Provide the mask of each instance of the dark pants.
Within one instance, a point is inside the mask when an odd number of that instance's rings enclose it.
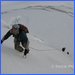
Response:
[[[24,47],[25,49],[29,50],[29,41],[25,32],[21,32],[17,38],[14,38],[14,46],[16,50],[20,51],[21,52],[24,50],[23,48]],[[20,45],[20,44],[22,44]],[[21,45],[23,45],[21,46]],[[23,46],[23,47],[22,46]]]

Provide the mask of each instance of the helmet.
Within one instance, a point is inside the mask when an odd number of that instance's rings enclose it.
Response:
[[[21,27],[17,24],[15,24],[11,26],[13,27],[11,28],[19,29]]]
[[[19,30],[20,26],[17,24],[13,24],[15,25],[12,25],[12,31],[11,32],[15,35],[19,34]]]

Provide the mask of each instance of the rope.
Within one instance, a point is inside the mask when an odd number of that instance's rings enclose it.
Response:
[[[45,49],[47,50],[41,49],[37,49],[32,47],[28,47],[30,48],[37,51],[50,51],[55,49]]]

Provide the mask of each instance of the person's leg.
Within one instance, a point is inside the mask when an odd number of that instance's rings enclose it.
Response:
[[[22,45],[25,49],[29,49],[29,40],[27,40],[27,43],[22,43]]]
[[[24,43],[22,44],[25,49],[24,54],[25,55],[29,53],[29,40],[27,40],[27,43]]]
[[[14,39],[14,47],[17,51],[22,52],[23,52],[23,48],[20,46],[20,42],[15,38]]]
[[[25,49],[24,54],[25,56],[28,52],[29,54],[29,41],[27,36],[25,32],[21,32],[20,36],[20,40],[22,44],[22,45]]]

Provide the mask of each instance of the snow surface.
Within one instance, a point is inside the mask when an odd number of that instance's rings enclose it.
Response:
[[[1,57],[2,63],[2,68],[1,70],[3,74],[23,74],[31,74],[35,73],[38,74],[42,73],[40,74],[61,73],[73,73],[74,70],[73,65],[74,64],[73,57],[74,54],[73,49],[74,48],[73,44],[74,35],[73,37],[74,32],[73,34],[74,28],[73,30],[74,25],[73,18],[74,17],[73,12],[73,2],[69,1],[71,2],[11,2],[2,2],[2,37],[4,36],[9,29],[13,23],[15,23],[14,19],[17,17],[19,17],[19,21],[18,22],[23,24],[27,26],[30,32],[28,35],[28,36],[30,43],[30,52],[25,59],[24,57],[23,59],[23,53],[21,53],[15,50],[14,48],[13,37],[11,37],[4,42],[2,46],[2,59]],[[66,51],[64,53],[61,51],[62,47],[66,47]],[[68,55],[67,56],[67,52],[68,50],[70,54]]]

